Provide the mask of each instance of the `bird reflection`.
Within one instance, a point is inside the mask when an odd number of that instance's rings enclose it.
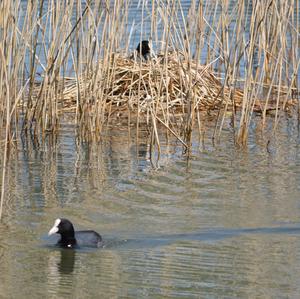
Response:
[[[57,263],[57,267],[60,274],[68,274],[72,273],[74,269],[75,259],[75,251],[73,250],[65,249],[60,251],[61,255],[60,257],[60,261]]]
[[[51,253],[49,261],[49,269],[51,274],[54,274],[58,276],[64,274],[70,274],[72,273],[74,269],[75,259],[75,254],[76,254],[74,250],[66,249],[62,249],[60,250],[56,250],[52,252]]]
[[[49,255],[48,266],[48,292],[52,295],[58,295],[61,289],[65,290],[72,287],[73,283],[73,273],[75,262],[75,250],[63,249],[61,250],[55,250],[51,251]]]

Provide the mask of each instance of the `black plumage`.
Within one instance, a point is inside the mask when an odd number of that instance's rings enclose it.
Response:
[[[150,54],[151,50],[150,48],[149,41],[148,40],[144,40],[142,41],[140,42],[142,43],[139,43],[136,49],[137,53],[142,56],[145,60],[148,60],[150,58]]]
[[[92,230],[78,231],[75,232],[73,224],[68,219],[58,218],[55,222],[53,227],[49,230],[48,236],[56,233],[61,236],[57,243],[58,246],[66,248],[87,247],[100,247],[102,242],[102,237],[96,232]]]

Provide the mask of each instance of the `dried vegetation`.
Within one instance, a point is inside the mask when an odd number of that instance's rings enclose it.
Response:
[[[274,129],[276,129],[285,110],[299,104],[299,47],[300,9],[298,0],[216,1],[169,1],[91,0],[86,2],[71,0],[67,1],[45,0],[22,1],[1,0],[0,7],[0,126],[3,140],[1,213],[4,194],[6,162],[10,143],[29,132],[35,141],[43,141],[49,135],[54,136],[58,133],[61,121],[67,114],[76,131],[76,136],[81,140],[96,141],[100,139],[102,130],[119,118],[124,117],[128,125],[134,124],[138,133],[140,127],[146,123],[152,135],[151,139],[159,151],[159,128],[165,129],[179,140],[186,148],[190,148],[192,131],[202,133],[203,113],[215,112],[216,129],[213,137],[220,136],[225,119],[230,115],[235,141],[239,144],[247,144],[249,126],[255,111],[260,111],[262,125],[270,109],[274,110]],[[148,38],[152,40],[157,57],[146,62],[128,58],[140,40]]]
[[[128,123],[134,122],[137,128],[144,122],[156,129],[160,123],[171,132],[188,139],[192,130],[201,130],[201,112],[218,111],[216,121],[220,133],[228,110],[233,111],[233,124],[237,143],[246,144],[249,125],[254,111],[260,111],[264,123],[269,109],[275,110],[276,125],[280,119],[280,114],[298,101],[299,49],[299,5],[298,1],[215,1],[151,1],[112,1],[96,0],[83,3],[79,1],[29,1],[25,2],[4,0],[0,5],[0,33],[1,37],[0,58],[1,96],[0,117],[1,128],[6,127],[5,140],[11,140],[20,131],[29,132],[37,139],[42,139],[50,133],[57,134],[61,118],[67,113],[77,129],[77,136],[85,140],[99,140],[104,126],[121,116],[129,118]],[[147,62],[129,58],[137,43],[144,38],[151,38],[157,56]],[[177,121],[173,116],[180,116],[180,128]],[[136,12],[134,19],[130,14],[131,10]]]

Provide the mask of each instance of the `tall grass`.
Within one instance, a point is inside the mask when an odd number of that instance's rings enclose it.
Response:
[[[156,52],[163,56],[160,78],[153,90],[150,77],[143,77],[143,61],[135,61],[139,72],[138,91],[131,91],[130,86],[135,83],[136,77],[132,76],[129,86],[129,97],[125,111],[120,112],[127,117],[128,123],[136,122],[137,132],[144,118],[150,126],[153,147],[159,149],[159,127],[165,127],[167,134],[175,135],[186,148],[190,148],[192,132],[196,129],[201,136],[203,119],[195,95],[195,81],[192,66],[200,71],[203,63],[210,72],[220,77],[223,85],[217,96],[223,98],[223,104],[216,120],[215,138],[220,136],[228,109],[232,111],[231,117],[237,144],[247,144],[249,126],[256,106],[260,106],[262,122],[265,123],[270,104],[275,110],[275,129],[285,108],[291,99],[298,99],[299,95],[299,0],[282,1],[276,0],[231,1],[227,0],[199,1],[158,0],[154,1],[97,0],[84,2],[72,0],[67,1],[43,0],[21,1],[1,0],[0,8],[0,125],[4,142],[2,160],[3,173],[2,180],[1,209],[3,204],[6,166],[10,141],[15,140],[21,134],[30,134],[36,140],[44,140],[47,136],[58,132],[62,117],[69,116],[77,129],[77,136],[85,140],[98,140],[102,132],[119,112],[108,98],[117,77],[116,53],[130,54],[141,39],[150,39]],[[179,118],[175,118],[170,105],[171,98],[168,92],[171,79],[168,72],[170,50],[181,57],[179,65],[181,91],[184,96]],[[139,99],[133,109],[131,103],[136,99],[145,98],[141,91],[147,86],[147,99],[157,98],[156,90],[166,89],[165,96],[149,103],[146,114]],[[71,76],[77,90],[72,99],[76,104],[69,108],[60,102],[69,89]],[[151,60],[147,66],[152,73],[157,68]],[[235,110],[240,105],[240,112]]]

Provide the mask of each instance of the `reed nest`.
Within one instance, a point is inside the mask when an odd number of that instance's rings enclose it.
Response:
[[[110,116],[118,116],[122,113],[135,112],[142,114],[151,110],[158,114],[183,113],[190,112],[192,108],[207,112],[225,107],[241,107],[243,98],[243,91],[237,88],[232,92],[219,81],[212,71],[210,65],[202,65],[191,59],[187,60],[182,53],[171,52],[166,55],[160,55],[147,61],[133,57],[129,58],[119,53],[113,53],[107,61],[101,60],[93,67],[93,71],[86,72],[77,77],[56,79],[55,96],[59,113],[74,111],[79,109],[83,110],[96,108],[96,110]],[[36,84],[34,94],[36,99],[43,94],[49,94],[45,87],[41,93],[41,84]],[[259,100],[254,100],[254,111],[262,111],[263,106]],[[272,110],[274,106],[270,101],[268,109]]]
[[[116,110],[121,111],[129,108],[132,111],[146,112],[149,108],[155,109],[156,113],[167,111],[184,111],[189,104],[193,103],[193,105],[202,111],[206,111],[218,108],[226,102],[229,98],[229,92],[214,75],[209,66],[204,66],[192,60],[186,61],[183,54],[173,52],[166,55],[157,57],[147,61],[139,59],[129,58],[117,53],[113,54],[108,64],[103,61],[99,61],[98,71],[90,72],[82,75],[78,78],[64,78],[63,82],[59,82],[61,92],[58,93],[58,101],[61,106],[61,110],[66,110],[75,109],[78,101],[85,102],[86,105],[93,105],[97,104],[109,106],[112,111]],[[237,91],[234,98],[240,102],[243,96],[241,92]]]

